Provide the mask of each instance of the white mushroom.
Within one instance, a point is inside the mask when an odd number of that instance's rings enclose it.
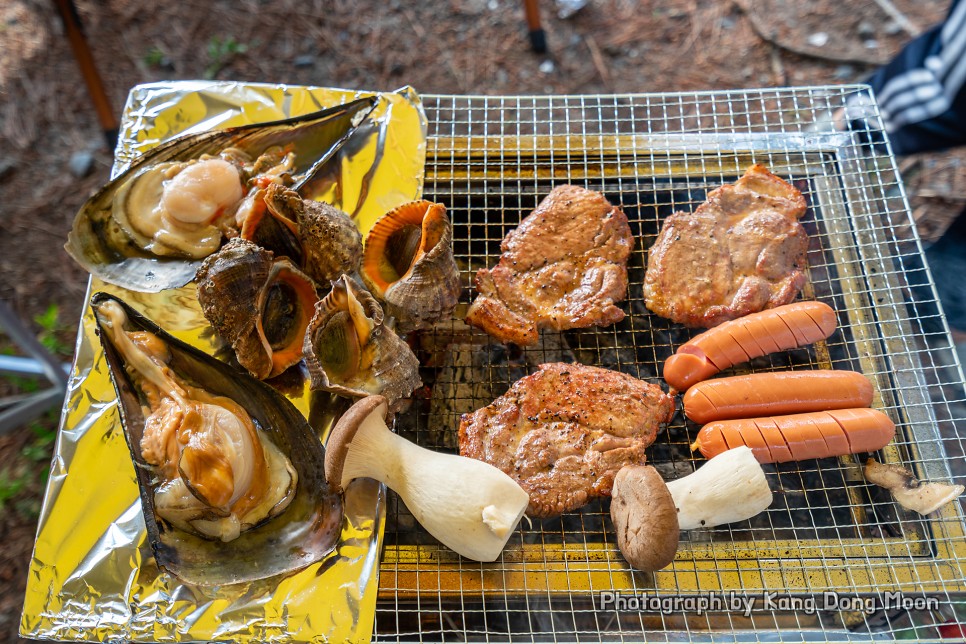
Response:
[[[366,477],[380,481],[398,494],[419,523],[438,540],[462,556],[479,561],[493,561],[498,557],[529,504],[529,496],[521,487],[502,471],[484,462],[455,455],[437,453],[415,445],[390,431],[385,422],[388,406],[385,397],[376,395],[362,398],[344,414],[332,432],[326,446],[325,472],[328,483],[342,490],[355,478]]]
[[[682,530],[710,527],[745,520],[758,514],[770,506],[773,497],[762,468],[749,447],[742,446],[726,451],[710,459],[692,474],[666,483],[678,512],[678,522]]]
[[[867,480],[890,491],[897,503],[903,507],[923,515],[930,514],[964,493],[964,486],[933,482],[921,482],[906,468],[893,464],[883,464],[870,457],[865,464],[864,472]]]

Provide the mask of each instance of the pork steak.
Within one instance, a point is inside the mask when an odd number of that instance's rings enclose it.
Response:
[[[502,256],[495,268],[478,270],[475,281],[479,295],[470,308],[465,319],[467,323],[482,329],[499,340],[525,346],[537,344],[539,328],[567,329],[609,325],[621,321],[626,314],[614,303],[624,300],[627,292],[627,261],[635,242],[626,217],[621,209],[610,204],[602,194],[573,185],[555,187],[520,224],[506,235],[501,245]]]
[[[517,481],[530,496],[528,514],[533,517],[548,518],[581,507],[593,498],[610,495],[615,475],[624,465],[645,463],[645,448],[654,441],[659,425],[669,421],[674,412],[674,399],[656,386],[619,372],[577,364],[550,363],[541,365],[538,371],[517,381],[508,392],[483,409],[462,416],[459,432],[459,454],[491,463]]]
[[[751,167],[735,184],[722,186],[709,193],[706,200],[693,213],[677,212],[666,219],[654,245],[650,248],[644,286],[646,307],[656,314],[687,326],[709,328],[726,321],[792,302],[804,284],[808,238],[799,221],[806,211],[806,203],[800,192],[759,164]]]

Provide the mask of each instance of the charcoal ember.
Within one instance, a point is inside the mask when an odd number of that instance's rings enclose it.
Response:
[[[421,528],[415,518],[395,492],[389,490],[387,496],[387,515],[395,518],[394,545],[415,545],[432,540]]]
[[[651,463],[660,474],[665,481],[670,481],[679,479],[692,474],[700,463],[696,464],[686,461],[679,461],[669,462],[659,462]]]
[[[647,311],[643,303],[642,284],[645,272],[640,260],[640,255],[634,254],[628,267],[629,287],[628,299],[623,305],[628,314],[622,321],[605,329],[596,331],[576,330],[566,332],[567,339],[579,363],[615,370],[645,381],[654,381],[661,378],[660,364],[673,351],[667,346],[666,321],[657,318]]]
[[[404,401],[400,410],[395,416],[393,428],[397,434],[419,445],[431,448],[438,447],[428,440],[428,430],[426,426],[426,421],[429,405],[425,395],[419,395],[426,391],[426,386],[416,390],[411,399]]]
[[[525,349],[501,344],[480,344],[481,334],[474,335],[475,342],[458,342],[448,345],[440,368],[435,377],[428,422],[427,438],[431,447],[458,450],[458,430],[462,414],[473,412],[488,405],[507,391],[512,383],[532,372],[538,365],[549,362],[574,362],[575,358],[561,333],[549,331],[541,334],[538,344]]]
[[[616,325],[607,333],[568,332],[568,338],[579,363],[612,369],[642,380],[658,383],[661,379],[661,369],[664,359],[671,354],[661,331],[658,332],[661,337],[656,336],[650,320],[655,316],[640,316],[633,319],[629,317]]]
[[[583,544],[596,542],[605,539],[604,535],[614,535],[614,529],[610,519],[610,498],[603,498],[594,500],[579,508],[549,519],[531,519],[535,529],[522,531],[524,543],[539,544],[546,542],[547,535],[560,536],[553,541],[568,544]]]

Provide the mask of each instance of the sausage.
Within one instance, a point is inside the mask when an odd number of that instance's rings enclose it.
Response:
[[[835,313],[828,305],[814,300],[780,306],[726,322],[700,334],[678,348],[677,352],[665,361],[663,376],[670,386],[679,391],[684,391],[697,382],[704,380],[729,367],[771,353],[803,346],[830,336],[837,326]]]
[[[886,446],[895,436],[895,425],[887,415],[879,411],[868,408],[831,410],[798,414],[736,420],[715,421],[702,427],[691,449],[699,449],[705,457],[709,458],[735,447],[747,444],[761,464],[821,458],[876,451]]]
[[[692,421],[703,424],[718,420],[735,419],[839,409],[869,407],[873,399],[873,386],[865,376],[858,372],[839,370],[811,370],[752,374],[704,381],[689,388],[683,399],[685,415]]]

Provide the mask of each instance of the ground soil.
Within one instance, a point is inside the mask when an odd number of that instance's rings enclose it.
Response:
[[[230,0],[157,3],[131,0],[77,0],[77,9],[114,111],[119,113],[129,89],[136,84],[166,79],[214,78],[387,90],[408,84],[425,93],[529,94],[667,91],[856,82],[900,49],[912,32],[941,20],[949,0],[892,0],[910,24],[906,30],[875,1],[711,0],[591,0],[576,15],[563,20],[550,0],[540,2],[550,53],[536,55],[529,47],[519,0],[458,0],[409,3],[399,0]],[[45,332],[70,347],[88,277],[62,250],[71,219],[84,200],[108,178],[112,157],[103,139],[93,106],[52,3],[35,0],[5,0],[0,6],[0,296],[27,322],[56,305],[59,321]],[[50,449],[40,426],[0,437],[0,475],[21,477],[26,483],[0,511],[0,639],[15,641],[42,485],[40,449]],[[957,156],[913,160],[908,167],[923,170],[910,188],[923,234],[934,239],[963,205],[963,165]],[[71,164],[81,165],[90,156],[89,174]]]

